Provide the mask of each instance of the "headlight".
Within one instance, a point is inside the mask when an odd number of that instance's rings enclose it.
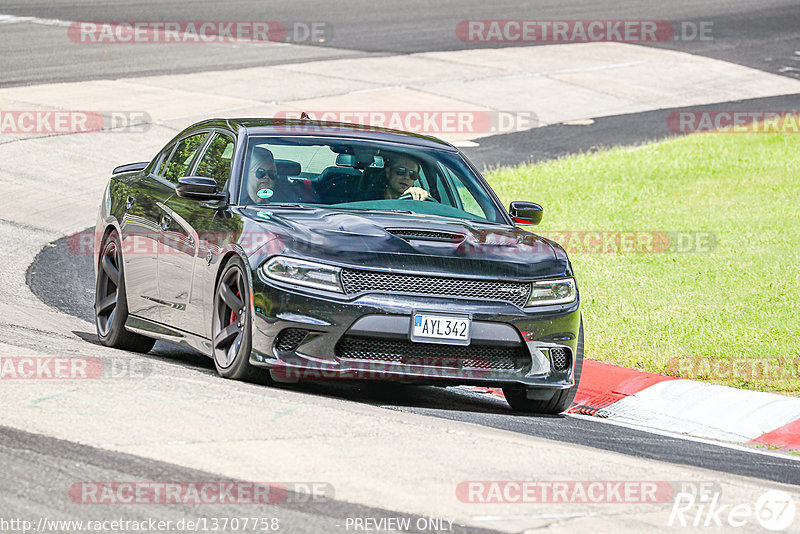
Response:
[[[568,303],[574,301],[577,295],[577,288],[574,278],[566,278],[564,279],[550,280],[533,282],[532,286],[532,290],[526,306],[534,306],[560,304]]]
[[[267,261],[261,268],[262,272],[271,279],[294,284],[342,293],[343,291],[340,281],[340,268],[318,263],[286,257],[276,256]]]

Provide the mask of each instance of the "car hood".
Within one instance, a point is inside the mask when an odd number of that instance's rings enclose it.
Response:
[[[412,213],[344,211],[312,208],[280,208],[266,209],[259,207],[240,210],[245,222],[243,236],[251,232],[260,236],[261,245],[252,254],[266,257],[279,253],[354,268],[382,269],[396,271],[501,278],[535,278],[573,275],[565,251],[556,243],[517,227]]]

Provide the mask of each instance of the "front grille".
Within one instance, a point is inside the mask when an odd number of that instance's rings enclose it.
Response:
[[[567,369],[569,362],[567,352],[567,350],[559,347],[560,348],[553,348],[549,349],[550,358],[551,364],[553,369],[558,370],[563,370]]]
[[[392,340],[354,336],[345,336],[336,344],[335,353],[337,357],[353,360],[371,361],[440,367],[511,371],[515,372],[524,369],[531,360],[523,347],[503,347],[472,345],[464,346],[412,342],[404,340]]]
[[[294,351],[303,341],[309,332],[307,330],[294,328],[289,328],[281,331],[277,337],[275,343],[275,348],[280,351]]]
[[[436,276],[414,275],[343,269],[341,275],[341,280],[345,291],[348,295],[364,292],[389,292],[469,298],[481,300],[500,300],[510,302],[520,307],[524,306],[529,296],[530,290],[530,283],[465,279]]]
[[[388,232],[396,236],[406,239],[426,239],[433,240],[450,241],[456,243],[461,241],[465,238],[464,234],[447,232],[433,231],[410,229],[387,229]]]

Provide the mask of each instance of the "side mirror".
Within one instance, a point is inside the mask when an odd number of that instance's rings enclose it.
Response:
[[[510,203],[509,213],[512,217],[516,225],[536,225],[541,222],[543,214],[543,210],[542,206],[536,203],[521,201],[515,201]]]
[[[176,190],[178,196],[182,198],[204,201],[215,201],[224,200],[226,197],[225,193],[219,192],[216,189],[217,185],[215,180],[207,177],[193,176],[179,178]]]

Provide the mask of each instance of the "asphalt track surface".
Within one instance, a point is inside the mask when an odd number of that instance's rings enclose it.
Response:
[[[171,521],[173,526],[182,520],[216,517],[277,519],[280,532],[333,532],[345,530],[347,518],[360,517],[385,518],[408,518],[413,527],[419,516],[339,501],[334,498],[324,498],[301,491],[286,491],[285,500],[271,504],[257,504],[215,505],[210,513],[208,505],[188,504],[164,506],[160,504],[139,504],[112,515],[103,507],[82,504],[63,498],[76,480],[105,480],[236,483],[243,482],[196,470],[126,454],[114,452],[0,426],[0,469],[4,474],[4,484],[0,485],[0,500],[3,504],[2,516],[26,519],[36,525],[43,514],[48,520],[95,521],[123,518],[128,521]],[[491,530],[453,524],[452,532],[495,532]],[[42,531],[81,531],[74,527],[50,528]],[[264,481],[279,488],[292,487],[277,481]]]
[[[711,22],[711,40],[689,39],[691,30],[679,31],[680,39],[652,45],[716,58],[783,75],[800,78],[800,5],[794,0],[733,0],[722,2],[715,0],[618,0],[611,2],[544,0],[522,2],[518,0],[441,2],[421,0],[383,0],[379,3],[345,0],[333,3],[314,0],[278,0],[267,3],[257,0],[243,0],[234,2],[165,0],[144,3],[136,0],[109,2],[98,0],[21,0],[0,2],[0,14],[72,21],[237,21],[260,20],[278,21],[285,25],[325,23],[324,42],[302,41],[300,47],[278,47],[178,44],[129,44],[99,45],[68,42],[65,27],[14,23],[3,27],[4,39],[0,39],[1,85],[12,85],[229,69],[327,58],[466,49],[476,47],[508,46],[513,43],[467,43],[458,38],[454,29],[460,21],[473,19],[572,20],[666,20],[680,28]]]
[[[469,159],[482,168],[491,168],[497,166],[551,160],[578,153],[589,153],[619,145],[625,146],[660,140],[679,135],[668,128],[667,118],[671,113],[684,107],[596,118],[591,124],[556,124],[528,130],[478,139],[478,146],[461,149]],[[753,99],[691,107],[695,111],[723,110],[728,111],[760,111],[800,109],[800,95],[784,95],[776,97]]]
[[[503,399],[458,388],[442,388],[419,386],[395,386],[385,383],[369,384],[316,382],[281,387],[300,390],[309,395],[330,396],[392,409],[469,423],[656,460],[705,468],[728,473],[800,485],[800,461],[779,455],[761,454],[660,435],[571,416],[562,417],[524,416],[513,413]],[[92,255],[74,255],[69,251],[65,237],[42,249],[27,273],[28,284],[35,294],[50,306],[93,323],[93,304],[94,287]],[[158,342],[149,356],[131,355],[135,358],[159,357],[167,359],[176,365],[205,370],[209,374],[215,373],[211,359],[165,342]],[[94,332],[75,332],[88,343],[98,343]]]

